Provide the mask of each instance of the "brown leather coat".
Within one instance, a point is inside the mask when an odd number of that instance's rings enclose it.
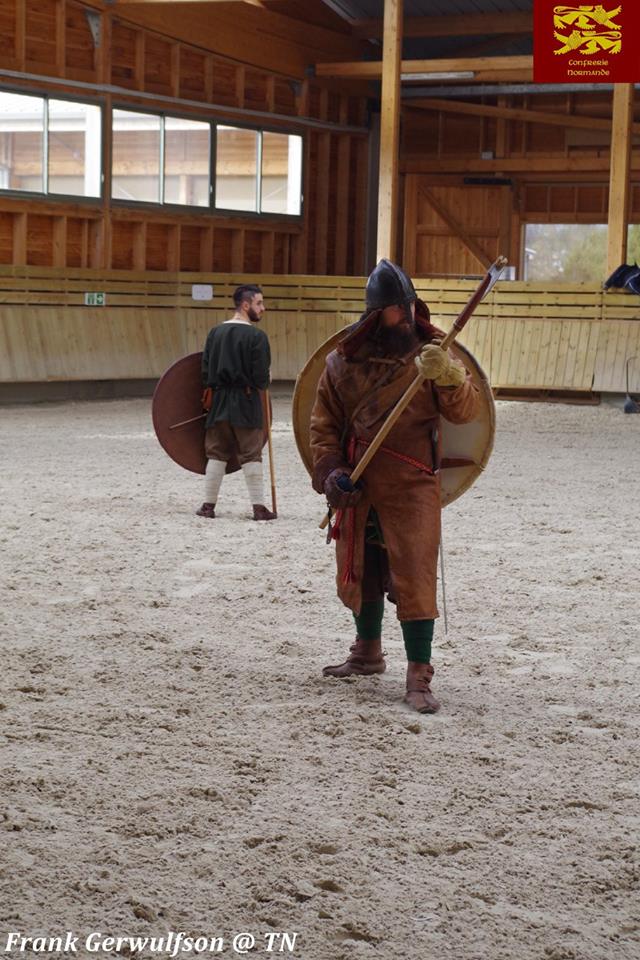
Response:
[[[437,469],[440,446],[439,425],[440,415],[454,423],[470,422],[477,413],[480,401],[477,389],[469,379],[459,387],[441,388],[426,380],[365,470],[362,480],[364,495],[356,507],[344,512],[336,545],[338,596],[357,615],[364,600],[373,599],[380,589],[363,583],[365,572],[365,526],[370,507],[375,509],[383,532],[390,579],[389,597],[396,601],[399,620],[429,619],[438,616],[436,600],[437,557],[440,537],[440,481]],[[363,455],[367,446],[361,441],[370,441],[417,373],[413,360],[423,344],[440,333],[427,322],[418,330],[422,341],[408,356],[391,359],[377,355],[373,341],[351,332],[328,357],[319,385],[311,417],[310,440],[314,466],[313,487],[323,493],[325,479],[332,470],[343,465],[348,473]],[[378,318],[366,320],[371,331]],[[344,349],[350,338],[356,349]],[[419,464],[396,457],[397,453]]]

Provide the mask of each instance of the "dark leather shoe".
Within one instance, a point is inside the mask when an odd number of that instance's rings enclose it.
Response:
[[[253,519],[257,521],[264,521],[275,520],[277,517],[276,513],[270,511],[263,504],[253,504]]]
[[[434,669],[432,665],[409,661],[407,667],[405,702],[419,713],[436,713],[440,708],[440,704],[431,693],[430,682],[434,674]]]
[[[215,519],[215,504],[206,502],[196,511],[196,515],[207,518],[211,519]]]
[[[325,666],[322,672],[325,677],[346,678],[352,676],[365,676],[384,673],[386,669],[386,662],[382,652],[380,639],[367,641],[357,637],[354,643],[350,648],[350,654],[342,664]]]

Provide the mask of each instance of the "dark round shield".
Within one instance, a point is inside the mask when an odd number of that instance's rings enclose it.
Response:
[[[490,385],[482,369],[470,352],[458,343],[453,343],[450,350],[459,361],[463,363],[480,391],[481,401],[480,410],[475,420],[465,424],[453,424],[441,417],[442,452],[441,473],[441,501],[444,506],[456,499],[470,487],[483,470],[492,452],[495,429],[495,406]],[[312,461],[310,443],[310,420],[318,382],[324,369],[327,356],[345,334],[344,330],[335,334],[316,350],[298,376],[294,392],[292,416],[294,433],[299,453],[308,472],[312,474]]]
[[[204,448],[206,413],[202,404],[203,387],[202,380],[202,351],[183,357],[171,365],[160,378],[156,386],[152,401],[152,420],[158,441],[170,458],[186,469],[199,474],[205,474],[207,461]],[[260,391],[263,408],[264,446],[268,439],[267,399],[269,399],[269,418],[271,414],[271,405],[268,391]],[[241,468],[236,457],[227,462],[226,473],[233,473]]]

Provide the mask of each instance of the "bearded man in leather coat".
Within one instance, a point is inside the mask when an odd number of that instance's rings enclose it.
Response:
[[[428,306],[418,298],[410,278],[390,260],[381,260],[367,280],[365,312],[328,356],[319,384],[311,417],[310,436],[314,490],[324,494],[336,514],[332,535],[336,543],[338,597],[354,614],[357,636],[344,663],[323,668],[324,675],[338,678],[383,673],[386,667],[381,641],[385,594],[396,606],[407,657],[406,702],[420,713],[434,713],[440,706],[432,692],[431,646],[437,609],[436,590],[441,514],[440,475],[440,416],[455,424],[474,420],[481,402],[478,391],[464,368],[438,345],[445,335],[431,324]],[[348,477],[399,398],[416,377],[416,365],[425,380],[383,442],[355,488]]]

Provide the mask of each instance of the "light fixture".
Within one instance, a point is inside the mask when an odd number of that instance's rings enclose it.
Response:
[[[401,73],[401,81],[449,80],[459,80],[474,79],[475,75],[475,71],[441,71],[435,72]]]

